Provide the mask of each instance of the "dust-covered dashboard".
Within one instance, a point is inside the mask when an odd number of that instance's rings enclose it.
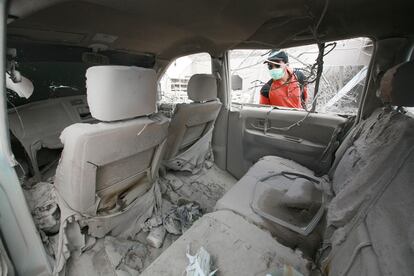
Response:
[[[9,128],[14,137],[21,143],[30,159],[34,170],[38,172],[37,157],[37,152],[43,148],[52,149],[62,149],[63,145],[60,140],[60,135],[63,130],[70,125],[76,123],[93,123],[97,122],[91,115],[87,102],[86,96],[73,96],[69,97],[54,98],[35,102],[9,109]]]

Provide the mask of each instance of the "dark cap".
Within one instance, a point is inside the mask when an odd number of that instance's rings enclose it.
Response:
[[[275,62],[279,61],[283,61],[284,63],[288,63],[288,56],[285,51],[278,49],[272,49],[268,56],[267,61],[275,61]]]

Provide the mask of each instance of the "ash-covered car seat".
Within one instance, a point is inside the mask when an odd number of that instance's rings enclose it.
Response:
[[[323,188],[324,192],[332,193],[332,199],[326,206],[326,224],[322,225],[323,239],[318,245],[318,253],[312,259],[303,252],[301,248],[309,236],[305,236],[301,239],[293,235],[290,245],[285,246],[280,242],[281,228],[272,228],[269,221],[253,212],[250,205],[255,185],[262,178],[281,170],[295,171],[308,175],[312,172],[292,161],[273,156],[266,157],[257,162],[249,171],[216,205],[217,211],[205,215],[201,218],[151,264],[141,275],[180,275],[188,264],[186,249],[197,250],[202,246],[214,259],[213,269],[218,269],[220,275],[264,275],[280,272],[284,275],[414,275],[413,225],[414,219],[414,188],[412,184],[414,177],[414,119],[412,115],[404,113],[403,107],[414,107],[414,95],[411,91],[411,81],[414,71],[414,62],[410,61],[392,68],[384,75],[379,93],[386,107],[378,108],[367,118],[356,125],[347,137],[348,143],[341,143],[343,148],[337,156],[339,160],[328,187]],[[290,185],[296,185],[293,178]]]
[[[94,216],[99,212],[110,213],[121,210],[130,203],[150,189],[157,175],[162,151],[166,141],[169,120],[159,115],[154,116],[156,109],[156,75],[154,70],[136,67],[118,66],[96,66],[88,69],[86,73],[87,81],[87,98],[92,116],[102,122],[95,124],[74,124],[66,128],[62,133],[60,137],[64,146],[63,152],[56,173],[55,185],[61,197],[70,208],[78,212]]]
[[[205,159],[210,157],[211,153],[211,143],[213,127],[221,107],[221,103],[217,98],[217,80],[213,75],[205,74],[196,74],[189,79],[187,92],[189,99],[193,101],[192,103],[185,103],[177,105],[170,125],[164,163],[167,168],[175,170],[195,172],[201,168]]]

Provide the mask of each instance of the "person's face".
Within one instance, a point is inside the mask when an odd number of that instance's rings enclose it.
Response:
[[[275,68],[283,68],[287,65],[282,61],[276,61],[272,62],[267,62],[268,69],[271,70]]]

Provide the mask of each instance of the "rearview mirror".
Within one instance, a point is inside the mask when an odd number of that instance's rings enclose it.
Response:
[[[231,89],[234,90],[242,90],[243,86],[243,79],[238,75],[232,75],[231,78]]]

